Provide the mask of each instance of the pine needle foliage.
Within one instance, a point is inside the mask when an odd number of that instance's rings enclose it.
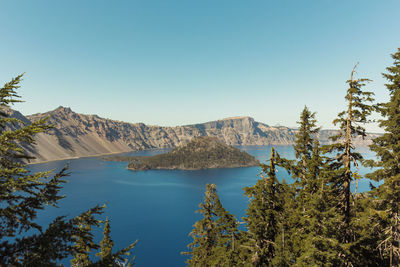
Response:
[[[376,191],[376,195],[379,200],[379,204],[377,207],[376,213],[382,225],[382,236],[379,247],[384,257],[389,259],[390,266],[400,266],[400,250],[399,246],[400,240],[400,143],[400,48],[391,56],[394,60],[393,65],[387,68],[387,73],[382,74],[387,81],[386,88],[388,89],[390,97],[389,102],[378,105],[378,110],[383,118],[379,122],[380,127],[384,129],[385,133],[381,136],[373,140],[370,149],[376,153],[378,159],[375,163],[369,162],[371,166],[379,168],[367,177],[377,181],[385,181]]]
[[[272,260],[276,254],[276,247],[275,242],[280,230],[280,223],[282,219],[282,214],[284,210],[284,187],[279,182],[276,177],[276,157],[274,148],[272,148],[269,164],[261,164],[262,172],[262,179],[259,179],[254,186],[244,188],[245,194],[250,200],[244,221],[247,223],[247,233],[245,236],[245,244],[249,251],[250,256],[250,260],[254,266],[270,266]]]
[[[296,142],[294,146],[295,154],[296,158],[298,162],[295,169],[294,176],[301,179],[300,186],[303,187],[307,182],[307,175],[309,168],[309,163],[311,159],[314,146],[314,141],[317,140],[316,137],[320,129],[316,124],[315,114],[310,111],[306,105],[301,114],[299,123],[299,129],[295,136],[296,138]]]
[[[99,259],[101,260],[92,266],[104,267],[108,267],[119,266],[129,267],[133,266],[133,264],[135,257],[132,257],[129,261],[128,259],[130,255],[130,251],[136,246],[137,241],[131,244],[127,247],[115,253],[112,252],[114,246],[114,242],[111,238],[111,228],[108,217],[104,224],[103,238],[100,244],[100,251],[95,255],[101,258]]]
[[[49,172],[31,173],[27,171],[25,161],[31,159],[24,151],[21,146],[22,143],[29,144],[35,144],[33,136],[50,128],[45,119],[23,126],[16,130],[10,130],[10,125],[24,125],[21,120],[9,117],[8,112],[9,105],[20,101],[16,92],[23,75],[19,75],[0,89],[0,216],[0,266],[18,265],[25,263],[38,263],[55,264],[56,260],[66,256],[65,246],[54,246],[59,242],[59,238],[63,239],[66,243],[71,241],[71,237],[61,232],[60,236],[55,236],[50,232],[58,228],[72,226],[68,223],[62,222],[62,218],[55,219],[47,230],[43,231],[42,227],[35,222],[39,210],[43,210],[46,205],[56,206],[58,200],[64,197],[58,194],[61,188],[60,184],[64,182],[63,178],[67,175],[65,167],[58,173],[51,177]],[[39,235],[24,236],[31,228],[40,231]],[[43,242],[47,242],[49,248],[45,255],[40,255],[43,250]]]
[[[324,176],[325,160],[321,153],[321,148],[317,138],[319,133],[320,128],[316,126],[315,114],[305,107],[300,115],[299,126],[294,147],[296,159],[290,160],[278,158],[278,165],[286,169],[296,181],[290,186],[293,193],[291,197],[286,196],[285,203],[292,203],[290,206],[286,205],[285,212],[285,221],[288,225],[287,238],[287,249],[291,250],[287,257],[290,262],[295,262],[300,266],[317,266],[328,263],[330,257],[335,256],[327,253],[329,245],[326,241],[326,227],[324,224],[324,219],[327,215],[328,204],[326,201],[326,179]]]
[[[200,209],[197,211],[203,215],[202,219],[194,224],[194,228],[190,234],[194,241],[187,246],[192,251],[181,253],[185,255],[191,255],[191,258],[187,262],[188,266],[236,266],[238,259],[238,248],[236,239],[238,238],[238,223],[234,216],[232,215],[224,209],[218,197],[215,184],[207,184],[205,195],[203,202],[199,204]]]
[[[103,238],[101,242],[100,243],[100,252],[96,254],[96,256],[100,256],[102,261],[104,261],[107,266],[113,266],[112,253],[112,249],[114,245],[114,243],[110,236],[111,230],[108,217],[107,217],[104,225]],[[111,261],[107,263],[106,262],[106,261]]]
[[[35,145],[34,135],[52,128],[44,119],[25,125],[23,121],[16,118],[10,117],[10,105],[21,101],[16,91],[23,76],[22,73],[0,88],[0,266],[60,266],[59,262],[67,257],[74,256],[72,263],[76,266],[103,266],[98,262],[92,263],[89,258],[89,252],[99,247],[93,240],[92,227],[99,226],[100,221],[95,217],[103,213],[103,207],[97,206],[71,219],[61,216],[56,218],[45,228],[36,223],[38,212],[49,206],[57,207],[57,202],[64,197],[60,193],[64,179],[68,175],[67,166],[55,174],[51,171],[31,173],[27,168],[27,163],[32,157],[25,152],[24,147]],[[120,258],[133,248],[132,245],[114,254]]]

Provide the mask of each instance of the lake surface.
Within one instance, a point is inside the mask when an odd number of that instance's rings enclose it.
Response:
[[[132,252],[136,257],[136,266],[185,266],[186,256],[182,256],[180,252],[187,251],[186,246],[193,240],[188,235],[194,223],[202,217],[195,212],[204,195],[206,183],[215,183],[223,206],[241,221],[248,203],[248,198],[243,196],[243,187],[255,185],[261,170],[259,167],[224,169],[199,170],[195,171],[171,170],[130,171],[126,169],[127,163],[104,161],[98,158],[82,158],[73,160],[53,162],[28,166],[31,171],[39,171],[52,169],[59,170],[68,163],[71,174],[64,185],[61,193],[67,196],[59,202],[59,208],[50,207],[41,213],[38,219],[39,223],[46,225],[57,216],[61,215],[74,216],[97,204],[107,204],[104,217],[108,216],[111,222],[111,234],[117,248],[123,247],[138,239],[138,243]],[[267,146],[253,146],[249,147],[239,147],[263,162],[269,158],[271,147]],[[294,158],[293,148],[289,146],[274,146],[281,157]],[[134,152],[127,155],[152,155],[165,152],[166,150]],[[364,191],[369,189],[369,181],[364,179],[359,182],[358,191]],[[287,182],[292,182],[286,171],[278,169],[277,175],[281,181],[284,177]],[[367,148],[360,151],[368,158],[372,159],[373,155]],[[102,239],[102,228],[95,231],[97,241]],[[370,170],[360,169],[362,175]],[[62,262],[69,266],[69,260]]]

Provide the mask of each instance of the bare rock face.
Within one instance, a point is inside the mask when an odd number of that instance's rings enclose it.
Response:
[[[37,144],[33,149],[29,147],[28,152],[37,158],[34,163],[39,162],[71,158],[151,149],[160,148],[172,148],[187,143],[195,137],[202,136],[212,136],[229,145],[294,145],[296,130],[281,126],[271,126],[255,121],[250,117],[235,117],[198,124],[173,127],[149,126],[142,123],[129,123],[102,118],[96,115],[86,115],[73,112],[70,108],[59,107],[53,111],[31,115],[25,117],[19,112],[10,110],[10,115],[17,117],[25,123],[29,123],[47,117],[49,123],[55,127],[45,133],[37,134],[36,139]],[[322,131],[319,136],[321,143],[327,143],[329,136],[334,135],[337,131],[329,130]],[[365,146],[375,136],[369,135],[367,141],[360,139],[358,143]]]

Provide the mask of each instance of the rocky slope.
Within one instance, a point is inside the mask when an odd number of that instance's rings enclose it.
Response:
[[[196,136],[215,136],[221,141],[229,145],[289,145],[294,143],[296,130],[281,126],[271,126],[258,122],[249,117],[236,117],[198,124],[173,127],[151,126],[140,123],[129,123],[102,118],[96,115],[88,115],[76,113],[69,108],[60,107],[52,111],[31,115],[25,117],[17,111],[9,111],[26,123],[47,117],[50,124],[54,125],[55,128],[45,133],[38,134],[36,138],[37,144],[34,148],[29,148],[29,152],[38,158],[34,162],[39,162],[62,159],[97,155],[158,148],[172,148],[187,143]],[[322,143],[328,142],[328,137],[336,132],[331,130],[321,131],[320,138]],[[360,140],[359,144],[367,144],[368,141]],[[370,135],[368,139],[372,138],[376,135]]]

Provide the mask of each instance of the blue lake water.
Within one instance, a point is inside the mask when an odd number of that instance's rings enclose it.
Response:
[[[59,208],[49,207],[39,215],[38,222],[45,225],[57,216],[61,215],[74,216],[97,204],[107,204],[104,216],[108,216],[111,222],[112,236],[117,248],[125,247],[138,238],[139,241],[132,254],[136,255],[135,266],[185,266],[186,257],[180,254],[192,240],[188,235],[195,221],[201,218],[199,214],[195,213],[198,208],[198,204],[202,201],[206,183],[215,183],[222,203],[226,209],[232,213],[240,220],[244,216],[248,201],[243,195],[243,187],[255,185],[261,169],[257,167],[228,169],[216,169],[192,171],[172,170],[130,171],[126,169],[127,163],[104,161],[98,158],[83,158],[67,161],[59,161],[28,166],[31,171],[39,171],[52,169],[59,170],[68,163],[71,174],[64,185],[61,193],[67,196],[59,202]],[[250,147],[239,147],[264,162],[269,157],[271,146],[252,146]],[[294,158],[293,148],[289,146],[274,146],[280,155],[287,158]],[[364,191],[369,189],[369,180],[360,180],[357,191]],[[164,150],[127,153],[133,155],[150,155],[165,152]],[[278,169],[278,178],[292,181],[285,171]],[[102,234],[102,229],[95,230],[96,240],[101,240]],[[365,149],[360,151],[368,158],[374,157],[372,153]],[[369,171],[365,169],[360,169],[361,174]],[[65,264],[69,265],[69,261],[65,260]]]

